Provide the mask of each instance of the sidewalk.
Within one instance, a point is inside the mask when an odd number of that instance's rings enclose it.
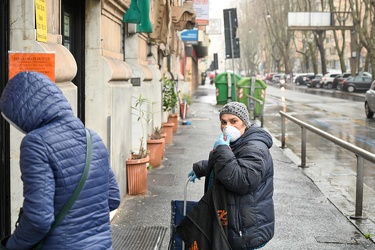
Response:
[[[173,144],[166,147],[165,158],[161,167],[149,171],[148,178],[148,193],[141,196],[127,196],[112,222],[114,246],[114,250],[127,249],[138,249],[142,250],[155,249],[167,250],[170,237],[171,200],[182,200],[184,187],[193,163],[202,159],[206,159],[220,133],[220,126],[218,112],[221,106],[215,106],[215,86],[199,86],[193,98],[193,103],[189,108],[187,119],[192,125],[182,125],[180,120],[178,129],[173,138]],[[274,196],[276,219],[275,237],[262,249],[267,250],[335,249],[348,250],[375,249],[374,243],[366,239],[360,231],[334,206],[330,202],[317,187],[275,143],[271,150],[275,169],[274,184]],[[202,179],[188,185],[188,200],[198,200],[202,197],[204,180]]]

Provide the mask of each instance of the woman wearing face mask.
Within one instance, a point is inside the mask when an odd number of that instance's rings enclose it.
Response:
[[[273,199],[273,161],[269,149],[272,145],[272,138],[265,130],[250,123],[247,109],[244,104],[237,102],[231,102],[223,106],[220,112],[220,119],[222,132],[209,155],[209,159],[200,161],[193,164],[193,170],[189,173],[190,181],[194,182],[196,178],[205,177],[205,192],[212,187],[214,180],[219,181],[225,188],[227,195],[228,217],[228,241],[233,249],[257,249],[262,247],[274,236],[274,227],[275,221]]]

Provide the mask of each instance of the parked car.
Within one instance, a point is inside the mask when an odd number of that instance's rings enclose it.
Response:
[[[285,80],[286,77],[284,73],[279,73],[281,74],[273,74],[272,81],[273,84],[280,84],[281,79],[282,80]]]
[[[321,80],[321,84],[323,85],[323,88],[332,89],[333,87],[333,81],[336,76],[340,74],[341,73],[328,73],[324,75]]]
[[[322,74],[318,74],[312,79],[308,78],[308,80],[306,82],[307,87],[310,88],[320,88],[322,87],[321,82]]]
[[[372,74],[368,72],[363,71],[357,72],[356,76],[357,75],[360,76],[365,76],[372,77]]]
[[[315,73],[296,73],[298,74],[293,74],[292,79],[292,83],[295,83],[296,85],[296,80],[299,76],[304,75],[309,75],[309,74],[313,75]]]
[[[307,74],[305,74],[297,76],[295,80],[295,84],[298,85],[306,85],[306,82],[309,78],[309,80],[314,78],[315,76],[315,74],[311,73]]]
[[[268,73],[266,76],[265,81],[267,82],[271,82],[271,84],[273,80],[273,76],[276,74],[279,74],[277,73]]]
[[[351,92],[363,90],[368,90],[371,86],[372,82],[372,78],[367,76],[357,76],[353,77],[350,77],[346,79],[338,85],[340,90]]]
[[[340,74],[336,76],[333,80],[333,84],[332,87],[334,89],[338,89],[338,84],[343,81],[347,78],[351,76],[351,73],[343,73],[345,74]]]
[[[281,77],[281,74],[278,74],[276,73],[272,75],[272,79],[271,80],[273,84],[278,83]]]
[[[256,77],[256,79],[261,79],[259,80],[265,81],[266,80],[266,76],[262,74],[257,74]]]
[[[369,90],[366,91],[365,98],[365,102],[364,104],[366,117],[369,118],[373,118],[373,117],[375,110],[375,81],[373,81]]]

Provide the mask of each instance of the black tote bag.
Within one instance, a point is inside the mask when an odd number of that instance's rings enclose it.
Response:
[[[177,231],[185,243],[186,249],[203,250],[212,249],[231,250],[227,237],[227,228],[228,224],[226,196],[226,190],[217,180],[211,189],[208,190],[198,203],[187,215],[177,227]]]

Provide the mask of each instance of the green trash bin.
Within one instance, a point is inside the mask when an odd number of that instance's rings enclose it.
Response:
[[[257,99],[263,101],[263,106],[265,101],[266,91],[267,86],[262,80],[258,79],[254,79],[254,87],[253,91],[254,91],[253,95],[251,95],[252,87],[252,79],[249,77],[243,77],[237,84],[237,97],[238,101],[246,105],[249,111],[249,101],[248,96],[252,96]],[[262,113],[262,105],[254,100],[253,101],[253,102],[255,106],[254,112],[254,116],[260,116]]]
[[[228,93],[228,72],[223,72],[225,73],[218,74],[215,78],[216,96],[217,104],[219,105],[223,105],[227,103],[229,98]],[[237,85],[237,82],[241,80],[241,76],[237,74],[229,73],[231,86],[231,97],[232,101],[236,101],[236,92],[235,85],[235,81]]]

